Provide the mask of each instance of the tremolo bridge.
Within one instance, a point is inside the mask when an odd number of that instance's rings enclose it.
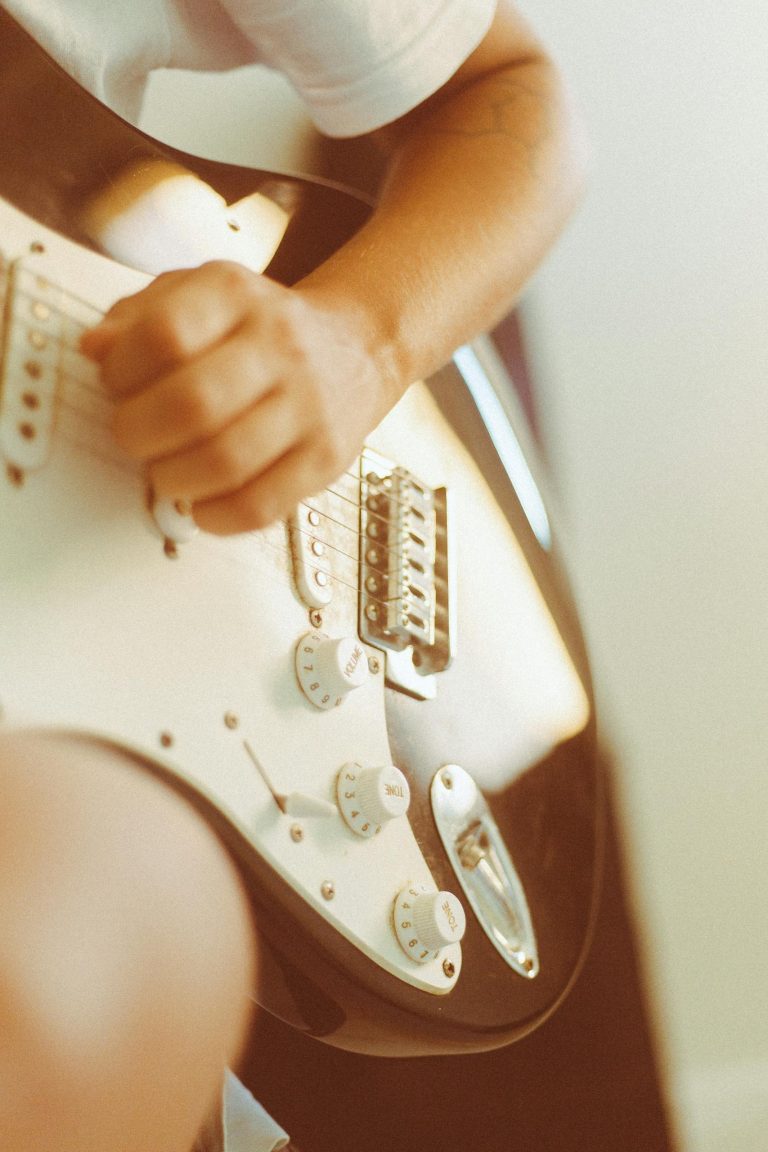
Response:
[[[436,692],[435,675],[449,666],[455,641],[452,541],[449,534],[448,495],[445,488],[430,489],[409,471],[366,449],[360,457],[360,557],[359,634],[364,641],[387,652],[387,684],[419,698],[432,698]]]
[[[448,668],[455,649],[454,541],[450,523],[448,494],[445,488],[432,489],[407,470],[366,447],[359,458],[357,471],[350,470],[322,493],[301,504],[289,524],[295,584],[301,600],[320,616],[352,590],[357,589],[357,631],[362,642],[386,655],[386,684],[419,699],[431,699],[437,694],[436,674]]]

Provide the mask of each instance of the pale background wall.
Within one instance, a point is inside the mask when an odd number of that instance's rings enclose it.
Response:
[[[768,702],[768,612],[764,584],[768,563],[768,323],[768,65],[765,11],[756,0],[683,0],[619,6],[606,1],[524,0],[533,21],[561,56],[582,105],[594,150],[591,191],[578,218],[529,291],[526,314],[545,439],[560,499],[566,545],[592,651],[606,731],[617,750],[642,941],[686,1152],[763,1152],[768,1144]],[[291,104],[286,129],[275,138],[268,113],[246,130],[256,79],[248,73],[229,78],[197,78],[178,100],[179,78],[158,77],[147,108],[146,125],[190,148],[208,133],[209,151],[231,159],[291,167],[303,120]]]
[[[566,514],[575,578],[589,636],[608,730],[617,748],[645,949],[684,1132],[691,1152],[764,1152],[768,1141],[768,617],[764,584],[768,553],[768,244],[768,64],[765,8],[754,0],[649,3],[635,6],[553,0],[536,23],[559,48],[583,105],[595,152],[590,195],[578,220],[532,289],[528,315],[548,449]]]

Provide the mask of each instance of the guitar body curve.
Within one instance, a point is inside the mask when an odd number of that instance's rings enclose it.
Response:
[[[77,348],[77,335],[117,298],[142,286],[147,277],[97,253],[82,208],[101,194],[95,174],[112,186],[129,161],[135,174],[158,162],[180,165],[231,202],[259,190],[288,214],[276,251],[265,247],[268,274],[292,283],[361,224],[368,207],[336,186],[198,161],[150,142],[83,94],[0,12],[0,118],[10,125],[0,175],[0,249],[4,254],[3,377],[0,389],[0,520],[3,542],[0,564],[0,704],[3,724],[79,730],[125,746],[201,807],[231,848],[247,876],[260,928],[260,1005],[315,1037],[359,1051],[403,1055],[479,1050],[502,1045],[530,1030],[555,1009],[575,977],[588,942],[600,859],[600,785],[594,750],[594,719],[586,659],[564,582],[457,364],[411,391],[370,438],[369,450],[429,488],[451,493],[452,657],[429,676],[395,673],[400,655],[361,632],[362,520],[369,462],[306,505],[321,522],[315,538],[329,558],[333,596],[320,606],[307,603],[291,524],[223,541],[202,535],[173,543],[157,525],[139,472],[120,458],[109,437],[109,404]],[[535,938],[536,970],[518,971],[493,940],[493,917],[469,906],[439,824],[435,792],[448,765],[474,781],[513,864]],[[368,840],[350,831],[336,808],[337,782],[344,766],[397,764],[411,785],[409,814]],[[393,931],[393,900],[417,885],[461,896],[468,910],[464,939],[421,966],[404,953]],[[297,662],[319,634],[351,638],[370,668],[366,682],[337,708],[316,708],[297,682]],[[474,358],[498,395],[509,385],[491,352],[481,346]],[[42,416],[26,446],[30,383]],[[55,125],[66,119],[66,143]]]

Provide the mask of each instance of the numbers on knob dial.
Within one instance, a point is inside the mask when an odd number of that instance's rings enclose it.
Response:
[[[406,776],[394,765],[364,768],[359,763],[347,763],[342,767],[337,778],[337,801],[344,820],[354,833],[362,837],[369,838],[379,833],[384,824],[405,814],[410,802],[410,791]]]
[[[427,963],[438,957],[443,946],[461,941],[466,927],[466,917],[460,901],[451,892],[430,890],[423,883],[405,888],[397,897],[394,908],[394,923],[397,939],[408,956],[418,963]]]
[[[321,710],[337,707],[351,691],[362,686],[368,678],[368,665],[364,647],[357,637],[332,638],[320,632],[309,632],[298,641],[295,654],[295,668],[300,687],[309,701]]]

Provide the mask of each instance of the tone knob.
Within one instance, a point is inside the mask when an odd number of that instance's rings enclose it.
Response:
[[[319,632],[311,632],[304,636],[297,644],[295,664],[299,683],[305,695],[317,708],[325,710],[338,706],[349,692],[363,685],[369,674],[365,650],[357,637],[331,638]]]
[[[454,894],[444,891],[434,892],[421,885],[412,885],[400,893],[395,902],[394,919],[396,934],[400,944],[409,957],[419,963],[426,963],[435,958],[444,946],[459,942],[463,937],[466,926],[466,917],[461,903]]]
[[[339,808],[346,823],[358,835],[368,838],[379,832],[383,824],[405,814],[410,802],[410,791],[407,779],[399,769],[392,765],[362,768],[358,763],[349,763],[342,766],[337,779],[337,797]]]

